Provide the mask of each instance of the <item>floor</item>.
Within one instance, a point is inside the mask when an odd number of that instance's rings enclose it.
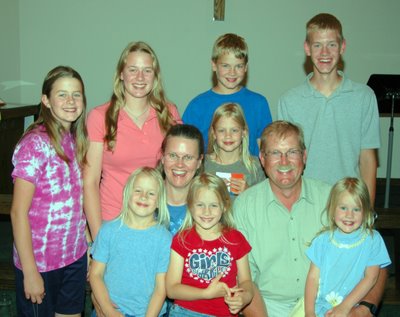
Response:
[[[14,275],[11,255],[12,251],[12,233],[9,215],[0,215],[0,317],[12,317],[16,316],[15,303],[15,294]],[[393,266],[388,269],[390,274],[382,306],[379,313],[378,317],[400,317],[400,290],[395,288],[395,282],[394,271]],[[389,207],[394,208],[400,212],[400,181],[397,181],[391,189]],[[389,230],[387,233],[383,232],[382,233],[388,248],[392,261],[400,261],[400,259],[393,259],[393,251],[394,239]],[[383,207],[384,195],[384,184],[378,182],[376,202],[376,207]],[[83,316],[90,316],[91,306],[89,291],[86,302],[86,308]]]

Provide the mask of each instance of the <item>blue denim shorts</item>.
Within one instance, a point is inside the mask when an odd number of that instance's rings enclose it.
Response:
[[[175,304],[171,307],[169,314],[169,317],[214,317],[214,316],[196,312],[194,311],[189,310]]]

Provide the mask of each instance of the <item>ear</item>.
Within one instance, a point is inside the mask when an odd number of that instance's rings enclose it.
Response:
[[[307,154],[307,150],[304,150],[303,153],[303,158],[302,158],[304,166],[306,164]]]
[[[217,67],[216,63],[212,60],[211,61],[211,65],[213,72],[216,72],[217,71]]]
[[[346,47],[346,41],[347,40],[343,39],[340,49],[340,53],[341,55],[344,54]]]
[[[44,93],[41,98],[42,104],[46,106],[47,108],[51,108],[51,106],[48,98]]]
[[[306,41],[304,43],[304,50],[306,55],[309,56],[311,55],[311,51],[309,43]]]
[[[202,154],[198,160],[196,170],[199,169],[202,163],[203,159],[203,155]]]

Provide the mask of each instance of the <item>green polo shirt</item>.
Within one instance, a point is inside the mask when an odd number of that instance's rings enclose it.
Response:
[[[331,186],[316,180],[303,178],[300,196],[290,211],[278,200],[272,191],[268,179],[250,188],[237,197],[234,204],[234,216],[237,227],[245,236],[253,248],[249,257],[253,281],[257,284],[263,297],[270,299],[289,303],[297,300],[304,295],[305,283],[310,263],[304,252],[316,234],[322,227],[325,222],[325,215],[324,211],[329,194]]]

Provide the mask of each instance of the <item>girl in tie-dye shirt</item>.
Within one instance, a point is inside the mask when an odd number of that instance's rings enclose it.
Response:
[[[24,316],[64,314],[70,316],[80,316],[83,306],[85,293],[86,257],[87,245],[85,237],[86,221],[82,205],[82,183],[81,169],[86,160],[87,144],[85,121],[85,110],[86,104],[83,81],[78,73],[70,67],[59,66],[49,72],[43,84],[39,118],[27,130],[17,145],[13,157],[14,168],[12,175],[14,182],[14,191],[11,215],[14,237],[14,263],[16,267],[17,301],[18,316]]]

